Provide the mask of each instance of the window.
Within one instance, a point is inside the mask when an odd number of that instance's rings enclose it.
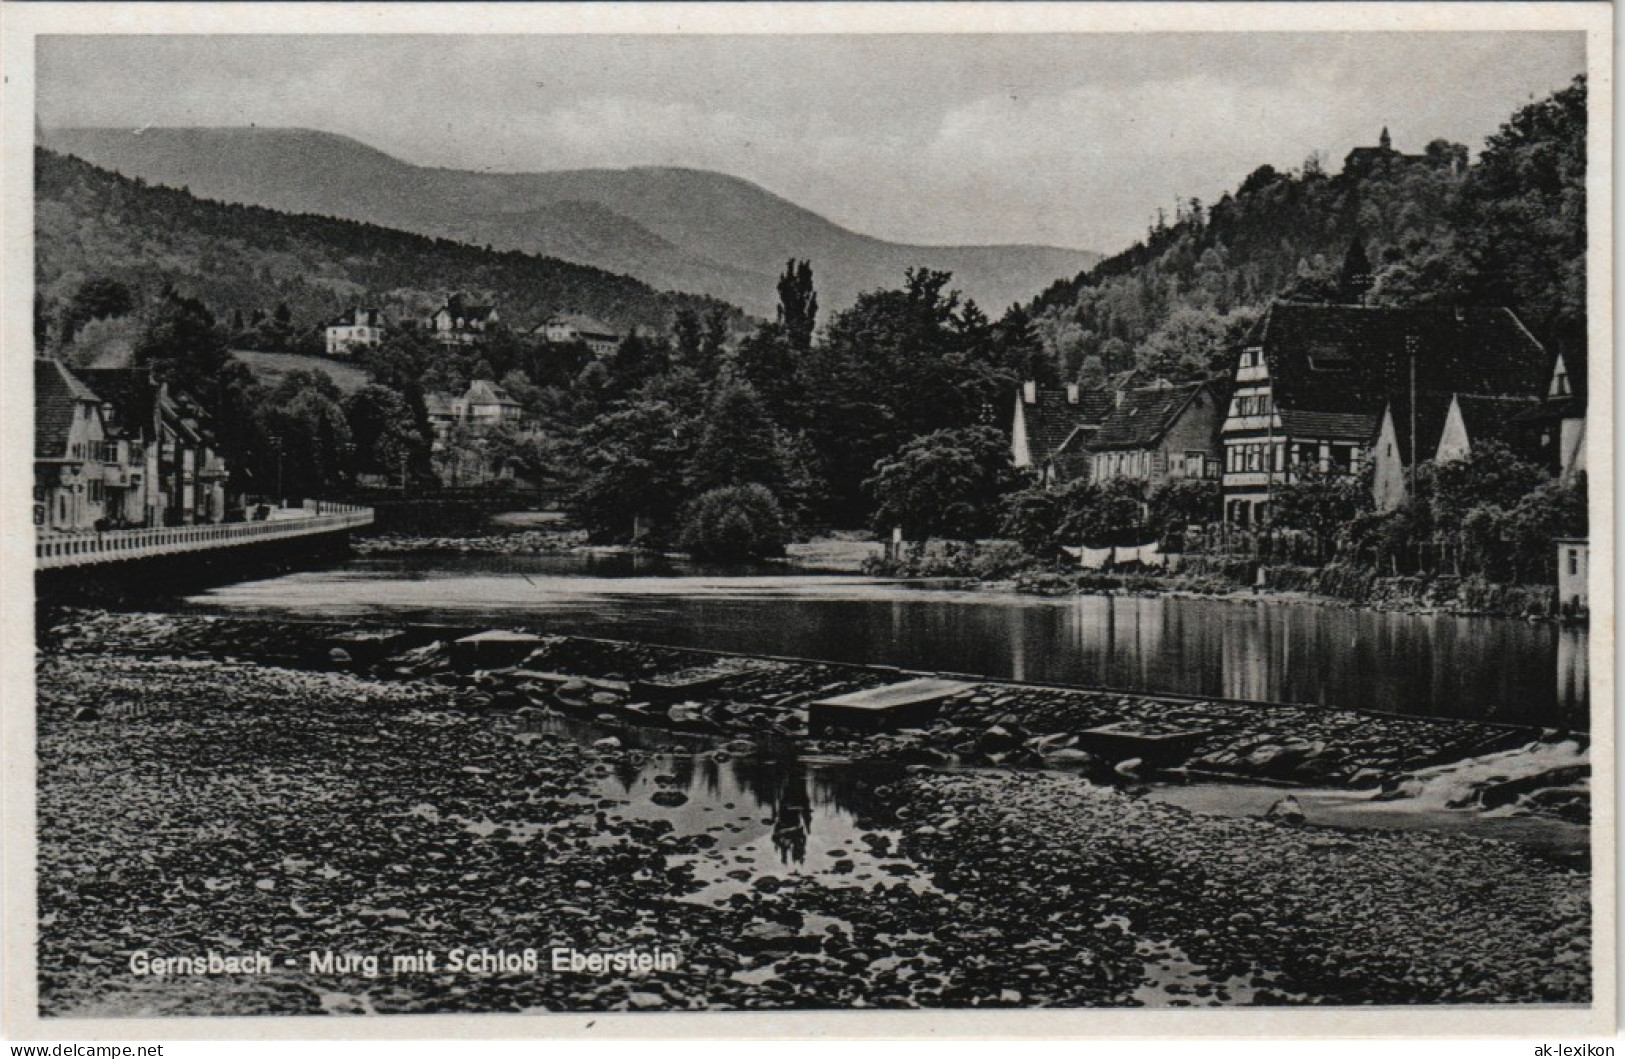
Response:
[[[1192,478],[1200,478],[1204,476],[1205,453],[1199,450],[1187,450],[1184,454],[1184,476]]]
[[[1569,574],[1577,577],[1579,569],[1579,553],[1578,549],[1570,548],[1568,554],[1569,564]]]

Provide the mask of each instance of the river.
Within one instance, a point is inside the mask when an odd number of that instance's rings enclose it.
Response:
[[[949,590],[853,575],[725,570],[622,556],[458,557],[361,557],[327,568],[223,586],[187,600],[191,607],[225,612],[515,625],[555,632],[1007,678],[1269,701],[1345,706],[1372,710],[1584,729],[1589,710],[1586,629],[1495,618],[1385,613],[1267,597],[1234,600],[1095,596],[1044,598],[1002,592]]]

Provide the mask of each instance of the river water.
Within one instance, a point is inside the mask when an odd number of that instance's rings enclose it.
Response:
[[[461,557],[362,557],[328,568],[219,587],[187,602],[205,610],[396,620],[470,622],[724,650],[876,664],[992,677],[1364,709],[1584,729],[1589,710],[1586,630],[1496,618],[1384,613],[1270,598],[1223,600],[1162,597],[1081,596],[1053,599],[998,592],[947,590],[853,575],[724,570],[621,556]]]

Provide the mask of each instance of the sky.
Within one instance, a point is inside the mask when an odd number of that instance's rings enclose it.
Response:
[[[1261,164],[1293,169],[1317,151],[1334,172],[1350,147],[1372,144],[1386,125],[1398,150],[1413,152],[1439,136],[1477,149],[1519,106],[1565,85],[1586,66],[1579,33],[1256,33],[771,36],[57,36],[38,39],[38,117],[45,126],[290,126],[346,134],[413,164],[518,171],[651,165],[712,169],[745,178],[856,231],[895,241],[930,244],[1037,243],[1112,252],[1138,239],[1157,209],[1194,196],[1210,203]]]

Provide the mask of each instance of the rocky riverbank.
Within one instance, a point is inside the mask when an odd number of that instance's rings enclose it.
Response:
[[[352,541],[353,551],[363,556],[386,555],[557,555],[579,553],[587,548],[588,536],[585,531],[559,528],[502,530],[479,534],[411,534],[395,533],[360,536]]]
[[[833,836],[824,796],[789,798],[781,786],[732,812],[736,791],[713,772],[727,757],[768,777],[785,773],[774,739],[625,725],[622,738],[585,741],[562,734],[555,705],[513,704],[497,685],[451,671],[388,674],[433,652],[358,664],[356,654],[321,672],[293,658],[310,650],[311,630],[167,615],[66,615],[45,638],[38,668],[40,989],[44,1013],[90,1015],[654,1010],[974,1006],[1118,1006],[1143,1004],[1582,1003],[1589,999],[1589,874],[1499,842],[1432,834],[1327,831],[1276,819],[1230,819],[1195,814],[1066,772],[898,766],[847,799],[846,831]],[[134,973],[132,954],[266,953],[265,972],[161,977]],[[551,970],[551,951],[674,954],[675,967],[619,974]],[[585,680],[553,684],[554,699],[586,699],[606,690]],[[439,969],[395,969],[392,956],[436,952]],[[781,853],[770,871],[751,858],[752,841]],[[484,949],[499,966],[470,972],[466,954]],[[834,667],[802,678],[839,684]],[[644,788],[668,793],[654,805],[638,800]],[[524,949],[541,953],[538,969],[522,967]],[[774,817],[771,847],[757,817]]]

